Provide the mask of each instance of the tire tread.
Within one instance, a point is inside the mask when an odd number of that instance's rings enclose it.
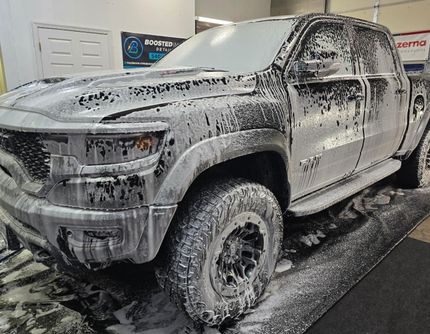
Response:
[[[264,186],[242,179],[232,178],[213,182],[194,192],[182,204],[173,222],[173,229],[169,232],[168,239],[162,249],[164,262],[157,270],[157,278],[161,286],[168,294],[171,300],[188,314],[193,321],[208,322],[202,311],[197,290],[191,283],[191,278],[199,271],[206,255],[206,245],[211,242],[211,229],[217,226],[216,222],[224,207],[245,198],[248,192],[264,196],[281,212],[279,204],[273,194]],[[212,324],[217,324],[221,321],[215,317],[211,320]],[[250,302],[243,307],[250,307]],[[280,231],[282,237],[282,226]]]

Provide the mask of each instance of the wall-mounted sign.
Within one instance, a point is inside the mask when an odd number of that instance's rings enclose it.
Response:
[[[126,32],[121,32],[123,63],[123,68],[142,67],[150,66],[184,41],[186,39],[152,35],[141,34]]]
[[[405,62],[421,62],[429,60],[430,44],[430,31],[420,31],[422,32],[417,32],[397,34],[394,35],[395,42],[401,58]]]

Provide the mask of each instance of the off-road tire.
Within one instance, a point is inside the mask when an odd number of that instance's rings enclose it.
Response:
[[[226,179],[207,185],[193,192],[180,206],[162,248],[159,265],[156,274],[158,282],[169,296],[171,300],[186,312],[192,320],[210,325],[218,325],[228,319],[234,319],[251,307],[261,295],[269,282],[273,273],[282,243],[282,235],[283,225],[281,209],[274,195],[265,186],[242,179]],[[211,270],[216,270],[212,264],[214,260],[213,255],[216,248],[225,243],[223,233],[232,229],[232,224],[237,225],[237,219],[252,219],[247,215],[254,217],[260,217],[261,231],[267,231],[264,237],[268,241],[262,247],[261,268],[255,271],[253,281],[246,284],[242,292],[230,296],[221,295],[213,283]],[[221,256],[218,252],[218,262]]]
[[[424,133],[420,142],[417,147],[408,159],[404,161],[401,169],[399,172],[399,180],[402,186],[409,188],[417,188],[424,187],[430,185],[430,166],[428,160],[430,157],[430,127],[428,127]]]

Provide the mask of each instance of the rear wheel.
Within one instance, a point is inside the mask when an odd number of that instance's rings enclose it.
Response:
[[[275,196],[266,188],[261,185],[240,179],[233,179],[215,183],[205,187],[188,198],[177,215],[174,227],[163,246],[162,265],[157,271],[158,281],[176,304],[185,310],[193,320],[211,325],[217,325],[228,319],[237,317],[254,304],[269,282],[275,267],[282,240],[282,219],[281,210]]]
[[[421,140],[418,146],[409,158],[408,160],[404,161],[402,168],[399,173],[400,181],[403,185],[407,187],[414,188],[424,187],[430,185],[430,128],[428,128],[423,135]]]

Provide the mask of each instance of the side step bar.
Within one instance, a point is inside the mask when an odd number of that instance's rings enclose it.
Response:
[[[400,160],[390,159],[389,160],[382,162],[344,180],[336,183],[313,193],[292,203],[288,211],[289,214],[293,216],[302,216],[312,214],[323,210],[342,200],[347,198],[368,187],[378,181],[396,172],[401,166]]]

